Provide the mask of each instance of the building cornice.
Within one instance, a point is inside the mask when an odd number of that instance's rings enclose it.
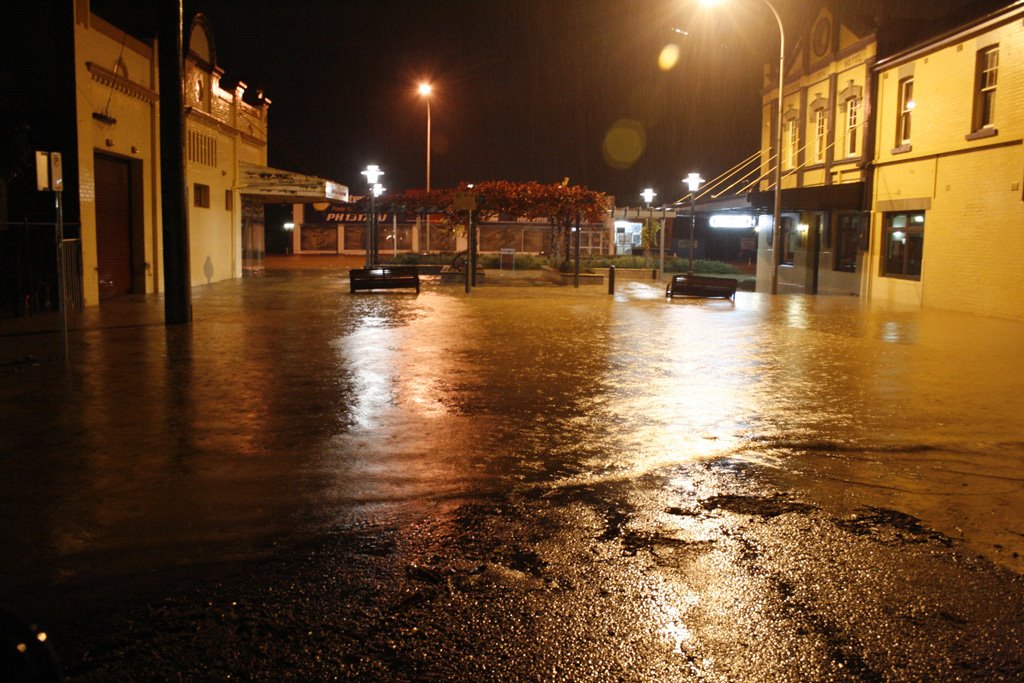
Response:
[[[93,79],[105,86],[109,86],[118,91],[146,102],[151,103],[158,101],[159,97],[157,92],[123,77],[91,61],[86,61],[86,67]]]
[[[1018,0],[1010,6],[946,33],[916,45],[877,62],[874,69],[877,73],[931,54],[945,48],[971,39],[979,35],[1014,21],[1024,18],[1024,0]]]
[[[265,146],[268,141],[264,138],[260,138],[248,132],[231,125],[201,110],[194,107],[186,107],[186,117],[194,120],[205,125],[213,127],[228,135],[239,135],[244,141],[257,146]]]

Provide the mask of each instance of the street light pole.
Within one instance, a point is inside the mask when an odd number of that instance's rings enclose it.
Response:
[[[698,172],[692,172],[682,181],[687,184],[690,194],[690,225],[689,248],[689,257],[688,274],[693,274],[693,262],[695,234],[695,206],[696,194],[704,180]]]
[[[778,281],[779,255],[781,235],[781,196],[783,131],[782,124],[783,93],[785,80],[785,38],[784,25],[778,12],[769,0],[762,0],[772,13],[777,23],[779,31],[778,83],[775,140],[776,159],[773,210],[772,239],[773,248],[770,293],[774,295],[778,293]],[[701,0],[702,4],[707,5],[717,4],[719,0]]]
[[[773,240],[772,263],[770,293],[775,296],[778,292],[778,272],[780,259],[781,241],[781,196],[783,132],[782,123],[783,93],[785,78],[785,37],[783,23],[776,9],[768,0],[763,0],[773,14],[778,24],[780,39],[779,62],[778,68],[779,74],[777,101],[776,128],[776,158],[772,232]]]
[[[430,96],[432,93],[432,86],[428,83],[421,83],[418,89],[419,94],[426,98],[427,115],[426,130],[426,191],[429,192],[431,188],[431,115]]]
[[[656,195],[652,188],[646,188],[641,195],[647,205],[648,211],[648,236],[653,223],[653,212],[652,203],[653,199]],[[658,278],[661,278],[664,268],[664,224],[659,231],[660,235]]]
[[[378,194],[383,188],[379,183],[379,179],[384,173],[380,169],[378,165],[373,164],[367,166],[365,170],[360,173],[366,176],[370,189],[370,208],[367,222],[368,226],[368,232],[366,242],[366,267],[370,268],[374,265],[376,258],[376,218],[375,199]]]

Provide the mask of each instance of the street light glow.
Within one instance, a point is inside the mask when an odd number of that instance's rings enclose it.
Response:
[[[367,177],[368,184],[372,187],[373,185],[377,184],[379,179],[385,173],[380,170],[379,166],[375,164],[372,164],[367,166],[365,170],[360,173]]]
[[[423,96],[429,96],[432,92],[432,85],[426,82],[422,82],[418,87],[418,93]]]

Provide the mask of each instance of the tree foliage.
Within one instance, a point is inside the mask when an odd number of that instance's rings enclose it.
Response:
[[[470,187],[465,184],[455,188],[383,197],[376,201],[381,212],[412,212],[424,214],[439,214],[453,230],[463,230],[467,222],[466,211],[455,208],[456,194],[470,192],[475,194],[477,217],[484,220],[497,216],[503,216],[512,219],[547,220],[551,227],[551,253],[553,257],[569,257],[571,227],[576,224],[602,222],[607,214],[607,204],[604,194],[579,185],[545,184],[535,182],[485,181]]]

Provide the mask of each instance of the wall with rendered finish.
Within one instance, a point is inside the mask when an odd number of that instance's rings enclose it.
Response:
[[[1024,276],[1019,259],[1024,247],[1024,56],[1024,8],[1017,7],[990,23],[973,26],[947,40],[894,59],[879,69],[879,99],[873,219],[868,288],[872,299],[1024,320]],[[887,210],[922,210],[926,211],[921,280],[903,280],[882,275],[881,263],[885,247],[884,221]],[[1000,57],[994,123],[988,130],[974,131],[974,98],[978,50],[998,45]],[[898,83],[912,76],[915,102],[909,144],[897,145],[897,122],[900,111]]]
[[[154,66],[154,48],[126,35],[100,18],[86,12],[75,16],[75,57],[77,141],[79,160],[79,189],[83,270],[83,290],[86,305],[96,305],[99,301],[97,238],[94,159],[97,152],[140,162],[142,171],[141,189],[145,272],[145,292],[156,292],[161,254],[159,203],[159,172],[157,73]]]

